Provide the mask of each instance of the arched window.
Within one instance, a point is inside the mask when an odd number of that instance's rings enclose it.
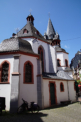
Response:
[[[60,84],[60,91],[63,92],[64,90],[64,86],[62,82]]]
[[[29,30],[25,29],[23,30],[23,34],[26,33],[28,33],[28,31]]]
[[[44,55],[42,47],[40,46],[38,49],[38,54],[40,54],[41,61],[42,65],[42,72],[44,72]]]
[[[60,67],[61,65],[61,63],[60,59],[57,59],[57,66]]]
[[[68,61],[69,60],[65,59],[65,66],[68,67]]]
[[[28,62],[25,62],[24,67],[24,83],[31,84],[33,84],[33,65],[30,61],[26,61]]]
[[[6,82],[4,83],[9,82],[10,70],[10,63],[8,61],[4,61],[1,65],[1,77],[0,81],[2,82]]]

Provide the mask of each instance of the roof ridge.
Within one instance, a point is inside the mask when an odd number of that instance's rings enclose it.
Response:
[[[31,25],[34,27],[29,21],[29,23],[31,30],[33,36],[33,31],[31,27]]]
[[[21,29],[20,30],[16,35],[24,28],[27,24]]]
[[[37,27],[34,27],[30,22],[30,24],[33,28],[39,32],[40,35],[44,38],[40,32],[38,31],[39,30],[35,28]],[[32,32],[33,32],[33,31],[32,30]]]

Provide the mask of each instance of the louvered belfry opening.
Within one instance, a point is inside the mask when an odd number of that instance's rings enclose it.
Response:
[[[32,82],[32,65],[28,62],[25,66],[25,82],[28,83]]]
[[[38,50],[38,54],[40,54],[41,61],[42,65],[42,72],[44,72],[44,60],[43,55],[43,51],[42,47],[39,47]]]
[[[65,61],[65,66],[68,67],[68,62],[66,58]]]
[[[2,73],[1,82],[8,82],[8,78],[9,72],[8,74],[9,68],[9,64],[6,62],[4,62],[2,66]]]

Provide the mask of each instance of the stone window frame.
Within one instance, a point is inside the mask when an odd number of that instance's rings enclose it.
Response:
[[[60,59],[56,59],[59,60],[59,61],[60,66],[59,67],[57,62],[57,65],[59,68],[61,65],[61,60]]]
[[[68,67],[68,61],[69,60],[65,59],[65,67]]]
[[[9,79],[10,81],[10,62],[6,60],[5,60],[1,63],[0,68],[0,77],[1,75],[0,80],[0,84],[9,84],[10,83]],[[9,64],[8,75],[8,81],[7,82],[3,82],[1,81],[2,75],[2,67],[5,62]]]
[[[24,68],[23,75],[24,78],[23,83],[26,84],[34,84],[34,81],[33,74],[34,76],[33,71],[33,65],[30,61],[26,61],[24,64]],[[28,62],[31,66],[32,67],[31,71],[32,69],[32,81],[30,82],[25,82],[25,67]]]
[[[63,82],[60,82],[60,92],[64,92],[64,86]],[[62,88],[63,86],[63,90]],[[62,87],[61,88],[61,86],[62,86]]]

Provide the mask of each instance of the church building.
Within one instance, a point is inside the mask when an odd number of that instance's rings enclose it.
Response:
[[[73,78],[72,77],[72,71],[69,67],[69,62],[68,53],[62,48],[60,43],[61,41],[59,35],[54,29],[53,25],[50,18],[49,19],[47,29],[43,37],[41,34],[34,26],[34,18],[31,14],[26,18],[27,20],[27,24],[16,34],[13,33],[11,38],[3,40],[1,44],[0,45],[0,97],[4,97],[5,99],[6,110],[12,111],[16,111],[18,107],[22,104],[22,98],[29,103],[33,101],[39,104],[39,105],[41,109],[55,105],[59,105],[63,101],[70,101],[75,102],[76,100],[76,95],[75,82]]]

